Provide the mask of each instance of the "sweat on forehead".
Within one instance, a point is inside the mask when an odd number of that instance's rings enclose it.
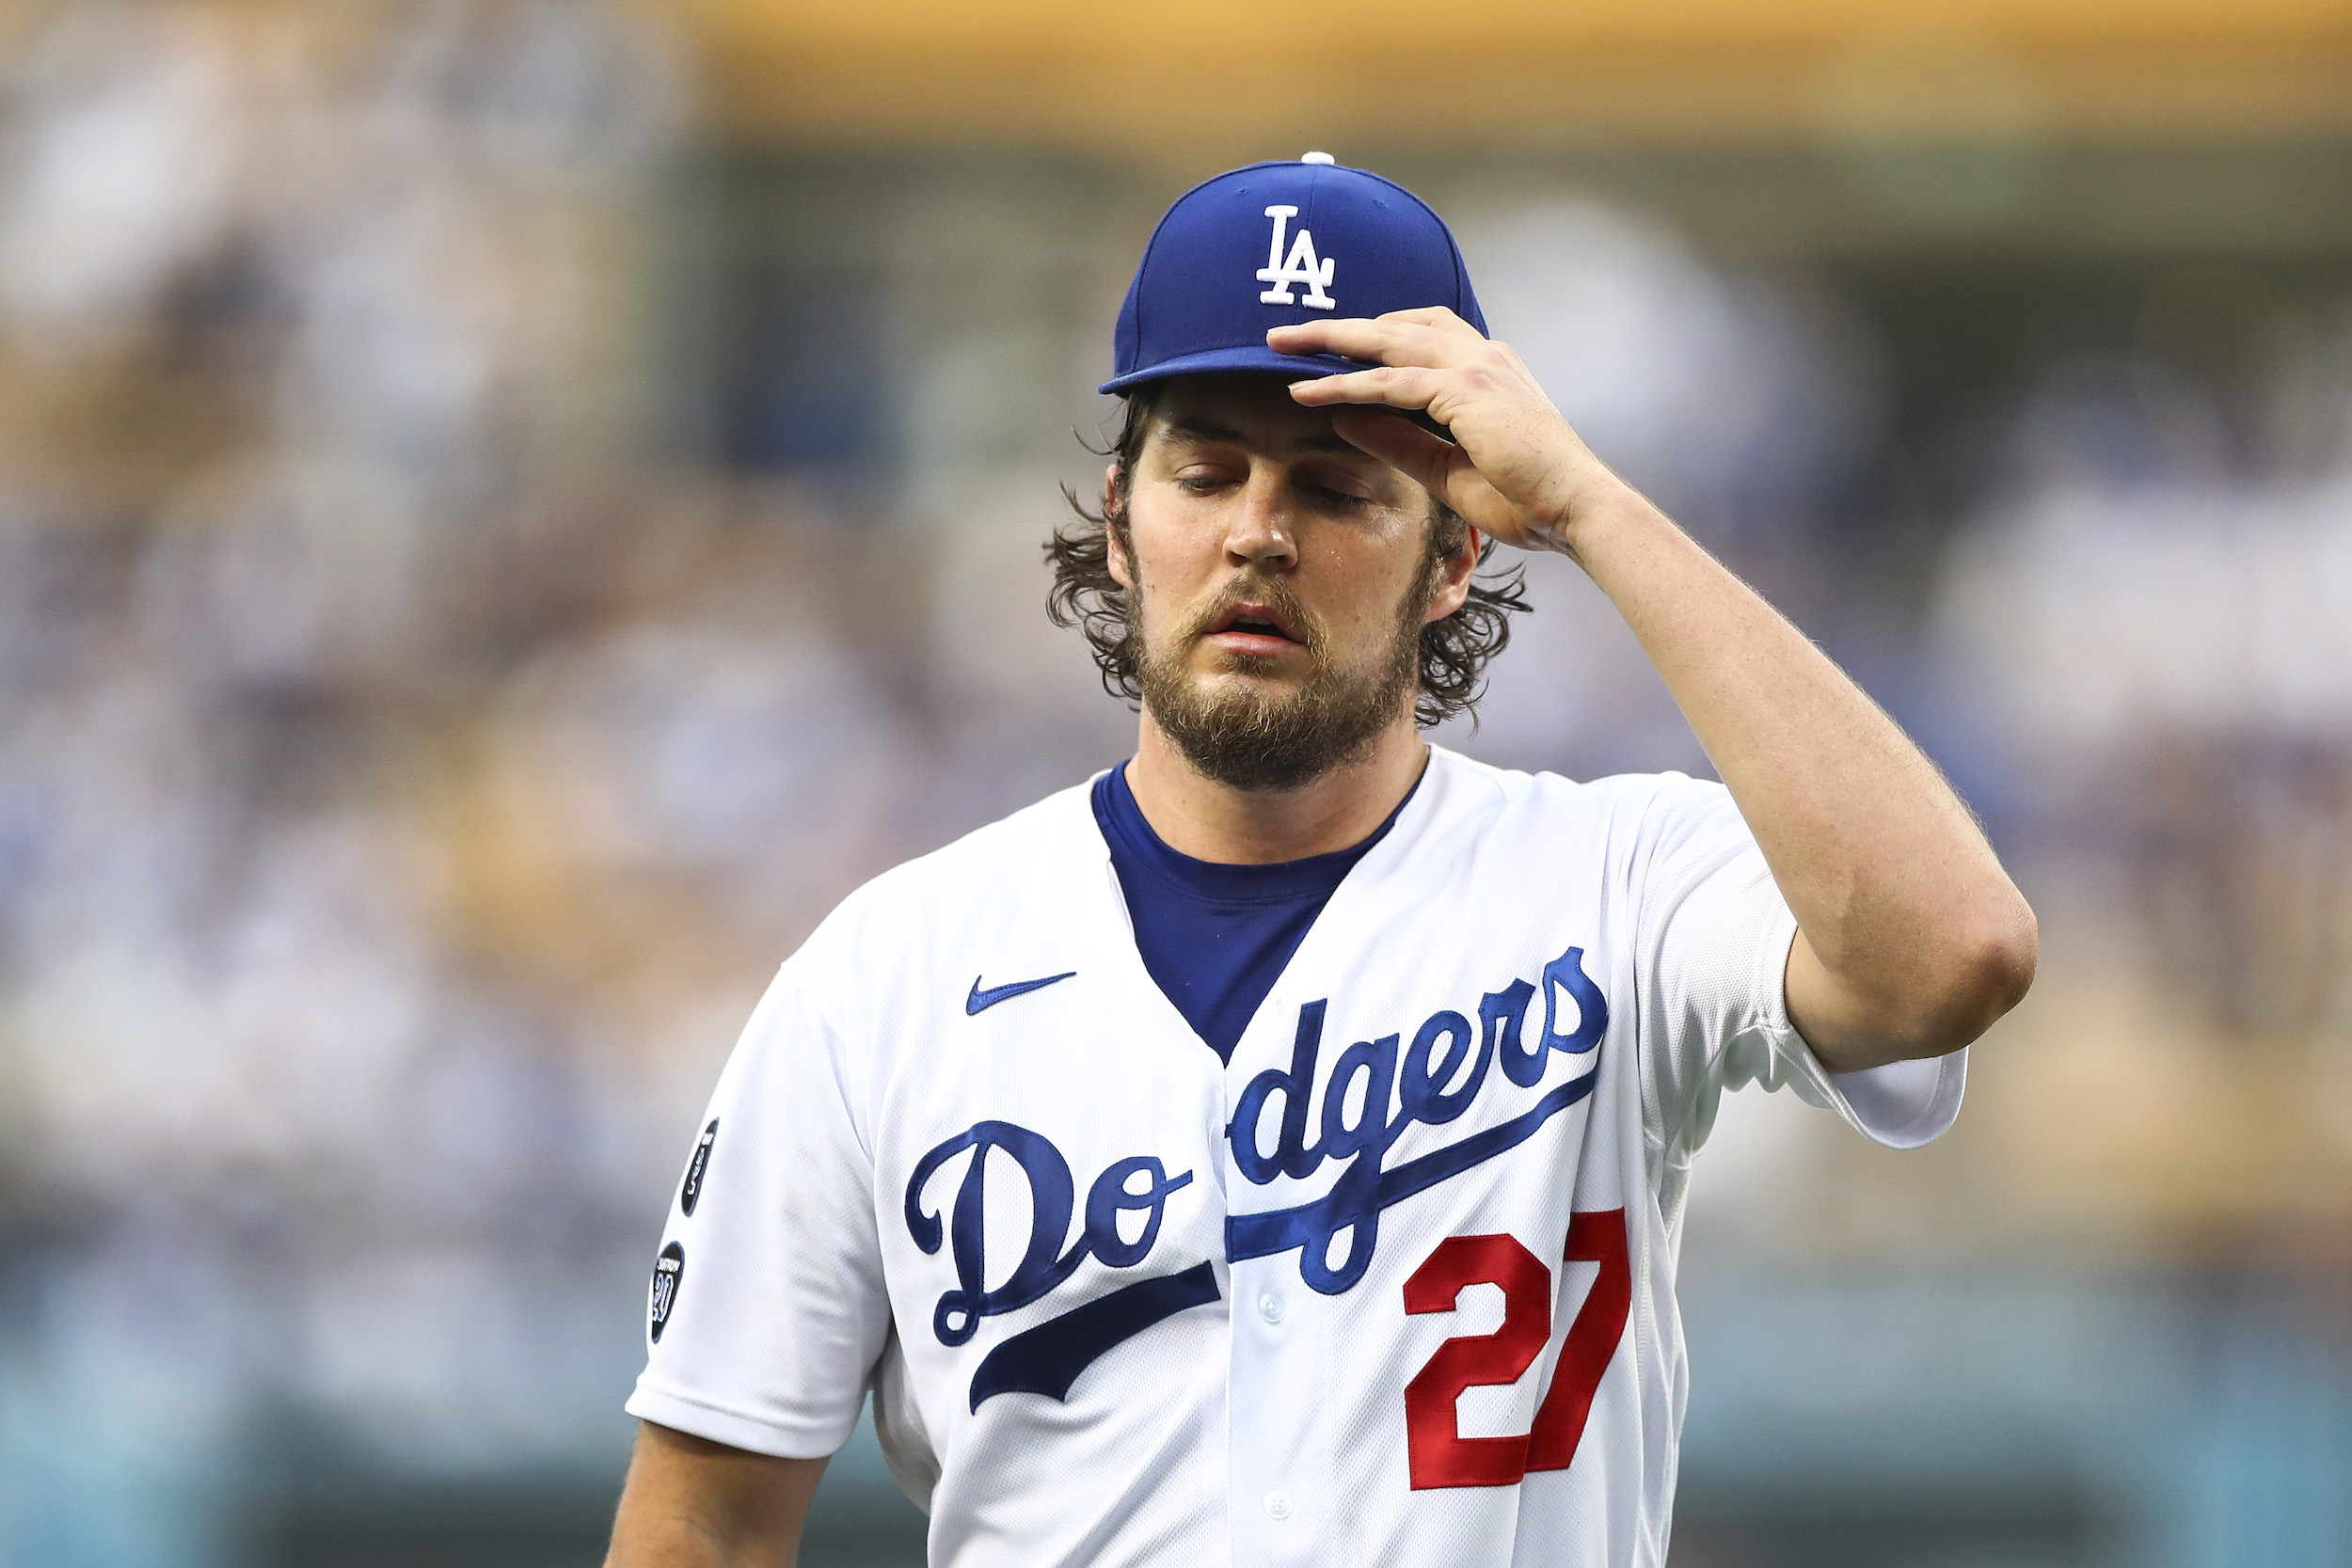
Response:
[[[1272,377],[1229,375],[1182,378],[1169,382],[1152,411],[1150,432],[1169,439],[1216,444],[1237,444],[1273,452],[1324,452],[1354,458],[1365,455],[1334,430],[1329,410],[1303,408],[1289,398],[1286,382]]]
[[[1354,458],[1364,453],[1334,430],[1330,408],[1304,408],[1288,395],[1293,377],[1230,373],[1179,377],[1138,388],[1131,395],[1135,434],[1147,439],[1155,434],[1207,442],[1231,442],[1273,451],[1323,452]],[[1450,433],[1423,413],[1382,408],[1383,417],[1404,419],[1443,438]]]

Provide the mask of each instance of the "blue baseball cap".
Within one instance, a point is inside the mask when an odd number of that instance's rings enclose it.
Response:
[[[1270,327],[1335,317],[1371,317],[1400,309],[1445,306],[1485,333],[1486,328],[1457,245],[1444,222],[1428,205],[1400,185],[1366,170],[1338,166],[1328,153],[1311,152],[1297,162],[1263,162],[1218,175],[1179,197],[1153,232],[1121,308],[1115,333],[1115,375],[1098,389],[1118,394],[1169,376],[1258,370],[1309,379],[1363,368],[1336,354],[1300,356],[1277,354],[1264,341]]]

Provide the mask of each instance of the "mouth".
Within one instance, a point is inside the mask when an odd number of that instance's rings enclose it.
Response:
[[[1204,637],[1232,652],[1252,654],[1276,654],[1291,647],[1305,646],[1306,640],[1287,618],[1271,606],[1244,600],[1228,608],[1209,627]]]

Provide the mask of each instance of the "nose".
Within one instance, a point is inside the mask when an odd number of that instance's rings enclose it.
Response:
[[[1285,477],[1268,466],[1259,467],[1229,513],[1225,550],[1232,563],[1251,565],[1271,572],[1285,572],[1298,561],[1295,526]]]

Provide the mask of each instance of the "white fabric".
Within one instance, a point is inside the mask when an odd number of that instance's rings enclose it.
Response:
[[[1391,832],[1348,874],[1224,1065],[1200,1042],[1142,969],[1085,786],[1064,792],[862,888],[785,964],[723,1075],[707,1117],[719,1123],[691,1216],[674,1200],[663,1239],[685,1252],[674,1301],[628,1409],[642,1418],[762,1453],[816,1457],[845,1441],[869,1387],[893,1473],[930,1515],[933,1564],[1563,1564],[1663,1565],[1686,1374],[1672,1280],[1682,1191],[1723,1090],[1751,1081],[1792,1088],[1893,1148],[1926,1142],[1953,1119],[1965,1059],[1830,1076],[1788,1024],[1781,987],[1793,924],[1726,792],[1674,774],[1577,783],[1491,769],[1440,750]],[[1590,1414],[1569,1459],[1555,1419],[1589,1350]],[[1303,1037],[1319,1042],[1299,1108],[1282,1087]],[[968,1012],[974,993],[1066,973],[1070,976]],[[1514,1380],[1483,1385],[1498,1359],[1533,1358]],[[1622,1330],[1607,1337],[1611,1289],[1630,1297]],[[1628,1266],[1612,1287],[1600,1263],[1620,1236]],[[1543,1409],[1555,1449],[1526,1438]]]

